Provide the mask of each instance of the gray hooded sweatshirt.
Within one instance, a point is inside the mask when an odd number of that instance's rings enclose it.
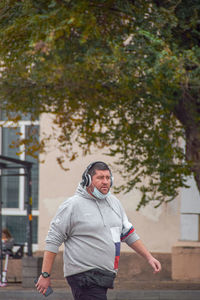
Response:
[[[117,272],[120,253],[120,241],[125,242],[129,245],[139,239],[132,225],[129,221],[119,200],[114,195],[110,194],[103,200],[97,199],[93,197],[80,185],[79,185],[74,196],[69,198],[62,203],[51,223],[49,231],[46,240],[46,245],[45,250],[57,253],[61,244],[64,243],[64,251],[63,255],[64,263],[64,277],[69,276],[97,268],[114,272]]]

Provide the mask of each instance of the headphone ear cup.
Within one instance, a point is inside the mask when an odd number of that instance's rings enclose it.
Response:
[[[112,187],[114,180],[114,178],[111,174],[111,182],[110,187]]]
[[[86,173],[85,171],[82,176],[82,179],[81,184],[83,187],[86,186],[87,182],[87,178]]]
[[[87,187],[90,186],[91,182],[91,176],[92,175],[88,174],[85,176],[87,177],[87,181],[86,185]]]
[[[83,174],[82,178],[82,182],[81,183],[83,187],[86,186],[86,187],[90,186],[91,182],[91,178],[90,174]]]

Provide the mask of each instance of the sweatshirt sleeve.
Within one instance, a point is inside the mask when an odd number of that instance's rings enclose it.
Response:
[[[125,212],[121,204],[120,203],[121,209],[123,222],[122,227],[121,238],[121,242],[124,242],[128,244],[126,245],[130,245],[135,242],[139,239],[140,239],[137,233],[136,232],[135,228],[133,226],[129,221]]]
[[[63,242],[67,240],[67,239],[70,234],[71,227],[71,223],[72,207],[70,199],[68,199],[60,206],[55,216],[51,222],[49,230],[46,239],[46,243],[45,250],[56,253],[58,253],[59,249],[59,248]]]

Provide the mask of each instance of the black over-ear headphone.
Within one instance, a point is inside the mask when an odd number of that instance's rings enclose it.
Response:
[[[82,176],[82,179],[81,184],[84,188],[86,185],[86,187],[90,186],[91,182],[91,175],[88,173],[94,165],[98,163],[102,163],[106,166],[107,166],[108,169],[110,173],[111,177],[110,179],[111,181],[110,188],[113,184],[113,178],[112,173],[110,169],[107,164],[101,161],[98,161],[94,162],[88,165],[88,166],[84,172]]]

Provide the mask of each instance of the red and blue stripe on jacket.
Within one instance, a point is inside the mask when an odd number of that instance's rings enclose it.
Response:
[[[115,254],[114,269],[118,269],[119,260],[120,256],[120,248],[121,242],[125,241],[126,238],[131,235],[134,231],[135,230],[133,226],[131,226],[131,228],[126,232],[121,234],[120,239],[119,241],[115,242]]]

